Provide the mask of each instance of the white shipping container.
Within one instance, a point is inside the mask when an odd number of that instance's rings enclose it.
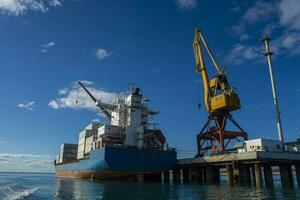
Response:
[[[90,149],[91,148],[89,147],[87,148],[86,145],[87,145],[87,138],[92,137],[92,138],[96,138],[98,133],[98,128],[100,125],[100,123],[93,124],[93,123],[89,125],[85,128],[87,128],[91,130],[86,130],[82,131],[79,135],[78,147],[77,156],[78,159],[83,158],[85,153],[85,150],[86,149]],[[89,139],[92,140],[91,143],[92,145],[93,139]],[[90,150],[88,151],[86,151],[88,154]],[[89,144],[91,142],[89,141],[88,141]]]
[[[83,152],[84,150],[84,146],[86,145],[79,145],[78,150],[78,152]]]
[[[63,163],[68,162],[74,160],[76,160],[77,156],[78,146],[77,144],[69,144],[65,143],[61,145],[61,150],[59,156],[59,163]]]
[[[98,122],[92,122],[92,123],[87,126],[86,126],[85,130],[96,130],[102,125]]]
[[[79,135],[79,140],[81,138],[85,138],[86,132],[85,130],[84,130],[80,132]]]
[[[92,144],[94,140],[94,136],[89,136],[91,137],[86,138],[86,142],[84,150],[84,153],[85,155],[89,153],[92,149]]]
[[[98,149],[102,147],[102,140],[100,137],[97,141],[93,142],[93,149]]]
[[[120,133],[122,130],[122,128],[117,126],[109,125],[104,125],[99,128],[98,129],[98,138],[100,135],[107,134],[120,134]]]
[[[78,152],[77,157],[77,159],[81,159],[84,158],[84,151],[80,152]]]
[[[54,163],[59,164],[60,163],[59,160],[60,162],[59,158],[60,160],[60,155],[59,153],[56,157],[56,162]]]
[[[63,163],[63,158],[60,154],[59,159],[59,163]]]

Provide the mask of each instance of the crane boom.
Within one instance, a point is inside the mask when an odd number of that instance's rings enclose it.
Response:
[[[196,29],[196,33],[198,36],[198,38],[200,38],[206,49],[216,69],[218,73],[218,74],[222,74],[222,70],[221,68],[216,61],[216,60],[206,41],[202,33],[199,29]]]
[[[86,92],[90,97],[96,104],[96,106],[100,108],[100,109],[106,117],[110,120],[111,120],[111,115],[104,107],[101,103],[101,101],[97,100],[88,90],[80,81],[78,82],[79,84]]]
[[[193,43],[194,51],[196,66],[195,71],[201,73],[203,81],[204,91],[205,104],[207,112],[212,113],[227,111],[231,111],[236,110],[240,108],[240,101],[237,94],[228,83],[226,74],[223,71],[219,66],[203,35],[199,29],[195,29],[195,35]],[[213,64],[217,71],[217,75],[214,78],[210,79],[208,75],[201,46],[204,45],[211,60],[212,60]]]
[[[200,41],[199,38],[199,33],[198,35],[199,30],[197,28],[195,31],[195,35],[193,45],[194,49],[195,61],[196,64],[195,69],[196,72],[201,73],[203,79],[204,89],[204,99],[207,112],[210,112],[211,108],[210,107],[210,102],[209,104],[211,94],[209,93],[211,93],[209,85],[209,78],[207,72],[203,54]]]

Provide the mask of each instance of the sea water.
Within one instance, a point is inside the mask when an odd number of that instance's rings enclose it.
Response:
[[[31,200],[54,199],[60,199],[91,200],[95,199],[114,200],[157,200],[161,199],[180,200],[209,200],[207,199],[218,200],[224,199],[233,200],[238,200],[251,199],[255,200],[270,199],[275,199],[279,200],[286,199],[300,199],[300,190],[297,185],[286,187],[282,187],[279,178],[275,178],[274,187],[268,187],[240,186],[236,185],[232,187],[227,186],[226,182],[223,178],[219,185],[214,185],[170,183],[149,182],[143,183],[120,181],[102,181],[80,180],[58,178],[53,174],[19,173],[0,173],[0,199],[6,200],[25,199]]]

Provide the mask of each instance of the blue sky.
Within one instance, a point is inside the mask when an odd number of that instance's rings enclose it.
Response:
[[[194,72],[194,58],[192,44],[195,26],[201,28],[220,65],[226,68],[230,82],[239,92],[242,105],[242,109],[233,113],[234,117],[249,134],[250,138],[264,137],[277,139],[277,134],[269,75],[261,39],[266,34],[272,36],[271,47],[274,52],[274,69],[277,83],[285,140],[293,140],[300,136],[299,116],[300,88],[300,58],[300,2],[296,0],[274,0],[270,1],[258,0],[233,1],[201,0],[134,0],[126,1],[104,0],[29,0],[0,0],[0,75],[2,96],[0,100],[0,165],[2,171],[51,171],[52,160],[58,152],[60,144],[65,142],[76,143],[80,131],[94,119],[105,121],[74,82],[85,79],[96,95],[104,101],[110,102],[116,96],[125,91],[128,83],[133,83],[142,88],[143,94],[151,99],[150,107],[159,109],[160,113],[156,120],[168,139],[169,144],[179,149],[196,150],[195,136],[202,126],[207,116],[203,106],[199,109],[196,105],[203,104],[203,91],[201,77]],[[212,65],[208,62],[210,75],[214,74]],[[73,103],[78,100],[78,104]]]

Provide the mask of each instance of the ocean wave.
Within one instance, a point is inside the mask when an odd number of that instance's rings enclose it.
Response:
[[[25,198],[31,195],[36,192],[39,188],[38,187],[30,188],[26,187],[22,185],[15,185],[11,186],[4,186],[0,187],[0,199],[11,200],[20,200]]]

